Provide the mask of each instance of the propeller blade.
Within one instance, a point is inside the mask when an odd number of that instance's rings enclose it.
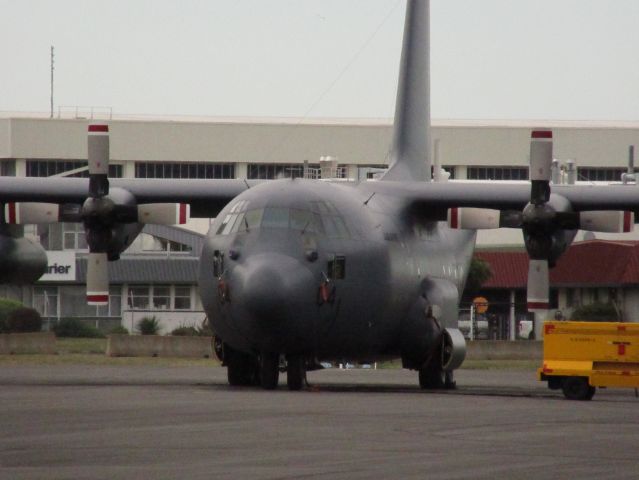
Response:
[[[551,171],[553,152],[552,131],[548,130],[534,130],[531,135],[530,156],[531,203],[538,205],[549,201],[550,196],[550,187]]]
[[[529,265],[527,291],[527,305],[528,311],[541,311],[548,310],[549,306],[549,281],[548,260],[529,259]]]
[[[616,233],[626,233],[634,231],[634,212],[628,211],[583,211],[579,213],[579,228],[586,230],[595,232]]]
[[[190,205],[182,203],[158,203],[156,204],[141,204],[137,206],[138,217],[137,222],[145,224],[170,225],[186,224],[190,218]]]
[[[87,303],[90,305],[108,305],[109,299],[108,259],[106,253],[89,253],[87,261]]]
[[[59,204],[31,202],[22,202],[18,203],[9,203],[5,204],[4,214],[5,222],[9,224],[37,224],[54,223],[60,221],[60,209]]]
[[[109,190],[108,174],[109,166],[109,127],[105,124],[90,124],[88,128],[88,166],[90,179],[89,188],[89,195],[94,198],[98,198],[107,195]]]

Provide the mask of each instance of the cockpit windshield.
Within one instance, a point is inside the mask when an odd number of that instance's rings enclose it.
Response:
[[[246,232],[261,228],[287,229],[307,233],[314,233],[327,236],[331,238],[350,238],[350,233],[343,218],[335,208],[328,202],[311,202],[311,209],[304,209],[281,207],[270,207],[246,210],[248,202],[243,205],[239,202],[233,206],[220,225],[216,233],[220,235],[226,235],[238,232]]]

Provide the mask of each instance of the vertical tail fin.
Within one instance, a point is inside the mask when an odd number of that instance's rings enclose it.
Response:
[[[382,180],[400,180],[429,181],[431,177],[430,104],[429,0],[407,0],[407,7],[397,95],[390,168],[384,176]]]

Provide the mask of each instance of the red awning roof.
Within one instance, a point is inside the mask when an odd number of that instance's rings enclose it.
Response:
[[[597,240],[575,243],[559,259],[556,266],[550,272],[550,285],[556,287],[565,286],[617,286],[635,284],[639,284],[639,242],[633,241],[626,242]],[[527,283],[528,257],[526,251],[477,251],[476,256],[488,262],[493,272],[492,278],[481,287],[483,288],[525,288]]]

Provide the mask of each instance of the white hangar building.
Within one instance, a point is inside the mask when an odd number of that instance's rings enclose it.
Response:
[[[130,178],[232,178],[265,179],[303,175],[305,163],[308,172],[320,176],[320,158],[330,156],[338,162],[336,176],[353,180],[366,180],[387,166],[392,131],[391,120],[353,120],[209,118],[122,118],[95,118],[109,123],[111,135],[111,176]],[[70,276],[48,275],[35,286],[20,287],[0,286],[0,296],[15,297],[40,310],[49,321],[71,315],[94,320],[102,329],[120,322],[130,329],[140,316],[154,314],[165,321],[165,332],[178,325],[198,323],[204,317],[196,286],[196,264],[202,242],[201,235],[170,228],[146,228],[138,242],[122,258],[120,266],[112,265],[112,305],[102,309],[79,307],[85,293],[83,287],[86,246],[81,226],[73,224],[62,224],[57,227],[28,226],[25,232],[43,243],[53,258],[75,265]],[[639,145],[639,122],[443,121],[434,120],[432,136],[438,145],[440,163],[453,179],[524,180],[528,179],[528,157],[530,130],[539,127],[552,128],[554,133],[554,156],[562,162],[574,161],[578,181],[618,181],[627,169],[630,145]],[[75,171],[74,175],[85,175],[87,148],[86,131],[90,118],[44,118],[22,114],[0,116],[0,176],[43,177]],[[482,234],[478,243],[516,243],[521,241],[521,232],[513,231],[510,236]],[[207,230],[209,220],[193,220],[188,227],[201,234]],[[153,277],[146,278],[138,273],[144,269],[154,270]]]

